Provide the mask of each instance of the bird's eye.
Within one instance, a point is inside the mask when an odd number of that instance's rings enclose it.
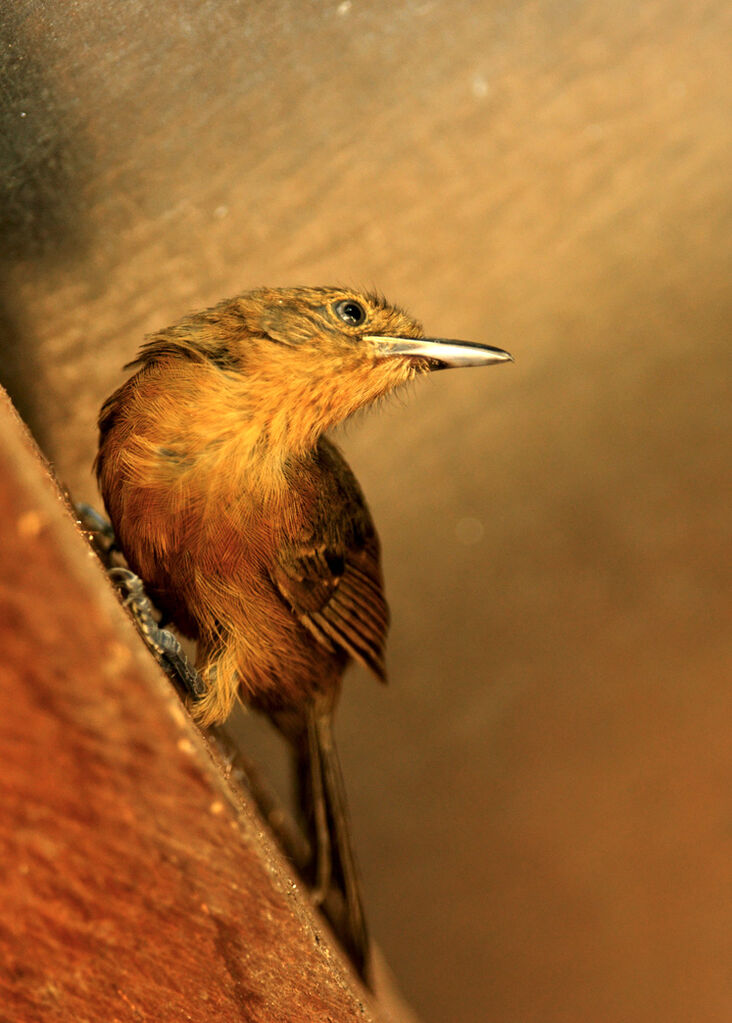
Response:
[[[350,326],[358,326],[362,324],[366,317],[366,313],[362,305],[353,300],[342,300],[335,305],[334,310],[336,314],[342,321]]]

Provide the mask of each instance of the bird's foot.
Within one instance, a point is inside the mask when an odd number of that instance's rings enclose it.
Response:
[[[92,506],[83,502],[75,502],[73,506],[79,522],[86,531],[102,535],[110,542],[114,542],[115,538],[115,534],[110,522]]]
[[[121,554],[117,546],[114,531],[109,521],[90,505],[80,502],[74,502],[73,508],[79,525],[86,534],[89,541],[100,560],[107,569],[120,562]]]
[[[109,570],[109,576],[123,595],[123,603],[129,610],[140,634],[148,647],[166,672],[180,687],[185,694],[197,700],[203,697],[207,690],[205,683],[186,655],[179,641],[173,633],[161,627],[155,620],[152,604],[147,596],[141,579],[127,568],[116,567]]]

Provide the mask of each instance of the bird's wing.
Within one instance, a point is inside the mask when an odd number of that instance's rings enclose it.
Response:
[[[318,452],[322,477],[315,513],[309,523],[308,535],[282,549],[272,571],[272,578],[281,595],[304,626],[327,648],[340,647],[371,670],[382,680],[386,680],[384,650],[389,618],[388,608],[383,591],[379,542],[368,510],[355,478],[335,447],[326,441],[321,441]]]

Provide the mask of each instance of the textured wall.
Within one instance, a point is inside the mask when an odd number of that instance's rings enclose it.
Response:
[[[514,352],[516,366],[434,376],[401,402],[352,425],[343,439],[381,528],[394,623],[387,694],[354,670],[338,725],[374,927],[412,1002],[426,1020],[721,1020],[732,999],[719,956],[730,921],[723,908],[729,854],[722,827],[728,770],[729,587],[723,564],[728,524],[730,248],[729,10],[721,1],[623,3],[270,3],[21,3],[0,15],[4,179],[0,374],[60,474],[78,496],[90,498],[95,412],[144,334],[195,307],[258,284],[348,282],[376,286],[423,318],[428,331],[495,343]]]

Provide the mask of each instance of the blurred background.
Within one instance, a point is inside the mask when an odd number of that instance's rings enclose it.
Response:
[[[428,333],[485,341],[511,350],[516,365],[435,375],[379,411],[358,418],[339,436],[379,524],[393,618],[387,691],[352,669],[337,724],[373,930],[410,1001],[425,1022],[723,1021],[732,1013],[729,961],[731,924],[729,538],[731,256],[730,7],[719,0],[446,2],[438,0],[238,3],[17,0],[0,11],[0,378],[73,496],[98,503],[90,468],[96,447],[96,412],[147,332],[229,295],[260,285],[335,284],[376,287],[422,320]],[[278,754],[252,723],[251,743],[267,759]]]

